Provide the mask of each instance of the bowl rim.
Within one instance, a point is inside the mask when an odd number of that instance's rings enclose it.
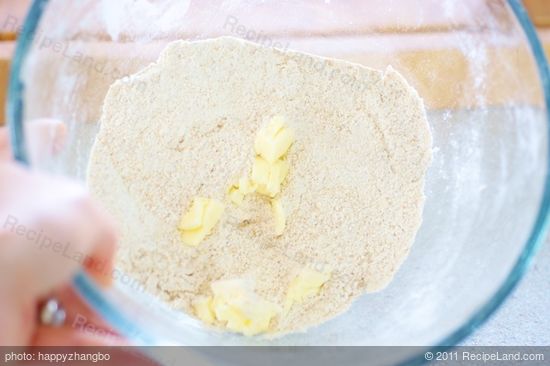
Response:
[[[476,330],[480,326],[499,308],[514,289],[524,275],[545,238],[549,223],[550,197],[550,70],[545,53],[534,27],[523,5],[520,0],[507,0],[508,5],[522,29],[528,42],[536,64],[543,92],[547,126],[547,138],[548,144],[546,174],[542,199],[536,219],[528,239],[521,253],[509,274],[494,294],[463,324],[434,345],[426,347],[426,350],[438,350],[451,348],[457,345]],[[18,40],[11,68],[7,102],[7,124],[9,128],[14,159],[21,164],[28,165],[27,152],[25,142],[23,123],[24,104],[23,97],[25,86],[21,76],[23,62],[29,50],[44,9],[49,0],[33,0],[32,4],[24,22],[24,30],[26,35]],[[107,300],[100,288],[83,272],[78,272],[73,281],[74,287],[87,302],[116,329],[125,335],[129,325],[129,320]],[[400,363],[406,365],[425,363],[424,351]]]

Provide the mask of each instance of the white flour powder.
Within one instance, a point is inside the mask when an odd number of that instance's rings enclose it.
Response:
[[[421,222],[425,173],[431,158],[431,137],[421,99],[399,74],[390,68],[384,72],[341,61],[264,48],[232,38],[221,38],[207,41],[171,43],[157,62],[131,78],[130,82],[116,82],[110,89],[105,101],[100,131],[90,161],[88,183],[93,193],[119,221],[121,232],[118,265],[137,278],[149,290],[177,309],[192,312],[191,302],[196,296],[209,293],[210,282],[221,279],[243,278],[254,281],[257,294],[268,301],[283,305],[289,282],[304,266],[321,266],[332,269],[332,276],[319,293],[272,322],[272,332],[285,332],[302,329],[321,322],[347,309],[352,301],[361,294],[382,289],[389,283],[408,253]],[[295,134],[295,142],[289,152],[290,171],[279,197],[287,215],[287,224],[282,237],[273,236],[273,217],[268,200],[252,195],[241,208],[231,204],[226,194],[227,187],[251,170],[255,135],[266,119],[275,115],[284,115]],[[177,230],[180,217],[197,195],[224,201],[227,207],[222,218],[209,236],[195,248],[184,245]],[[325,65],[321,73],[318,64]]]

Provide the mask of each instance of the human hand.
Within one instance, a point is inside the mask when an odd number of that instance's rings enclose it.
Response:
[[[97,282],[104,285],[109,284],[116,239],[115,232],[109,220],[88,195],[84,187],[62,178],[51,177],[25,169],[11,161],[6,128],[0,128],[0,310],[0,345],[106,345],[125,344],[122,340],[106,327],[102,320],[85,305],[71,288],[70,281],[77,271],[84,266]],[[34,124],[33,131],[28,131],[27,138],[39,151],[33,151],[38,154],[56,153],[55,144],[40,144],[44,137],[52,139],[57,143],[64,138],[64,129],[61,123],[49,120]],[[66,310],[66,320],[63,326],[53,327],[42,325],[38,320],[39,306],[50,296],[56,297]],[[78,316],[94,326],[87,327],[80,323],[75,326],[75,320]]]

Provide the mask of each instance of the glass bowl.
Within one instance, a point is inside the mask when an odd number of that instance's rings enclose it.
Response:
[[[91,1],[35,0],[21,33],[13,65],[9,94],[8,117],[16,159],[35,168],[84,180],[90,150],[97,132],[102,102],[110,83],[136,72],[155,60],[166,43],[179,39],[197,40],[225,35],[244,38],[267,47],[290,49],[349,60],[379,69],[392,64],[423,96],[433,137],[433,162],[426,177],[424,219],[410,254],[389,287],[378,293],[364,295],[345,313],[308,331],[273,339],[261,337],[250,338],[206,329],[195,319],[172,310],[146,293],[143,286],[121,271],[112,273],[116,283],[111,289],[100,289],[82,272],[73,281],[79,292],[114,328],[138,345],[378,346],[383,345],[418,346],[376,356],[377,363],[390,364],[422,361],[427,347],[456,345],[489,317],[508,296],[525,271],[545,233],[549,203],[548,178],[548,137],[549,73],[543,50],[520,1],[381,1],[246,0],[238,1]],[[66,147],[57,155],[32,154],[33,147],[25,138],[25,126],[42,117],[64,120],[68,131]],[[356,353],[273,347],[261,357],[286,362],[289,358],[362,364],[362,356]],[[225,362],[243,363],[233,357]]]

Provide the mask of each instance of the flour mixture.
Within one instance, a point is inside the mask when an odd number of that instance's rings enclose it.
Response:
[[[146,289],[174,307],[199,318],[208,325],[249,335],[287,333],[318,324],[346,310],[357,296],[386,287],[409,252],[422,219],[424,177],[431,158],[431,137],[422,101],[400,74],[390,68],[383,72],[343,61],[267,48],[232,38],[225,37],[206,41],[170,43],[157,62],[125,81],[115,82],[105,100],[100,129],[90,160],[88,180],[91,191],[119,221],[121,234],[118,265],[142,283]]]

